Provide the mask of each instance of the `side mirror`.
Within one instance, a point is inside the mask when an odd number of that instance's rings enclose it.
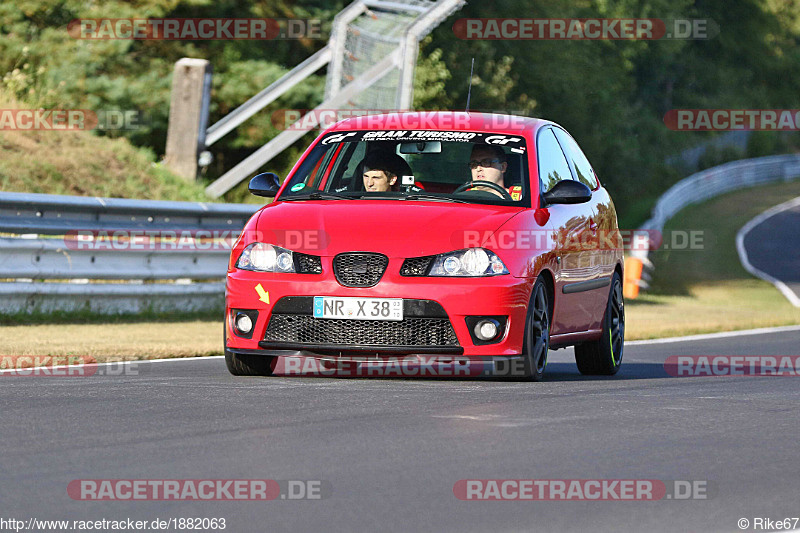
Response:
[[[266,197],[274,197],[277,193],[280,187],[280,180],[279,176],[271,172],[257,174],[249,181],[249,192],[254,195]]]
[[[588,186],[580,182],[570,179],[566,179],[559,182],[548,192],[544,193],[543,198],[546,204],[576,204],[588,202],[592,198],[592,193]]]

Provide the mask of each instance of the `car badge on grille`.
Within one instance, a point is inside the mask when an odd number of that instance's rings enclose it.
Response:
[[[353,273],[358,274],[366,274],[368,270],[368,262],[362,259],[360,260],[356,260],[353,262],[352,269]]]

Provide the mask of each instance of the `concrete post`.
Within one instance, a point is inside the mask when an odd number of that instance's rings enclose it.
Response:
[[[198,154],[204,148],[210,98],[211,66],[207,60],[187,58],[182,58],[176,63],[173,76],[165,159],[165,166],[188,181],[193,181],[197,178]]]

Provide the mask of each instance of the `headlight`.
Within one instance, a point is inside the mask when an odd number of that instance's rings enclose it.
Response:
[[[478,276],[490,276],[508,274],[509,272],[497,255],[490,251],[482,248],[471,248],[438,255],[430,271],[429,276],[459,276],[463,277]]]
[[[264,243],[252,243],[243,250],[236,264],[237,268],[245,270],[270,272],[295,273],[294,263],[292,251],[276,246]]]

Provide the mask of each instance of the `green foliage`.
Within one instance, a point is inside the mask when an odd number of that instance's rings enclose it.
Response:
[[[698,170],[702,170],[708,168],[732,161],[743,159],[745,155],[740,149],[730,146],[717,147],[713,145],[709,145],[705,150],[699,159],[698,164]]]
[[[137,110],[145,115],[143,127],[131,130],[96,132],[100,135],[115,137],[121,136],[162,156],[166,142],[172,73],[176,61],[184,56],[208,59],[214,68],[214,85],[210,120],[211,124],[277,79],[298,62],[325,44],[325,40],[273,41],[151,41],[74,39],[67,32],[67,23],[77,18],[237,17],[318,18],[329,21],[344,2],[307,2],[302,8],[283,1],[257,1],[244,6],[239,1],[169,0],[25,0],[0,4],[0,30],[5,36],[0,42],[0,90],[30,107],[106,110]],[[208,179],[218,176],[281,130],[273,122],[273,113],[282,108],[309,109],[321,102],[324,89],[324,76],[318,74],[214,145],[215,164],[205,172]],[[300,150],[295,149],[273,161],[274,168],[286,174]]]
[[[748,158],[753,158],[776,154],[785,153],[789,150],[789,144],[786,139],[787,135],[782,132],[756,131],[749,136],[746,150]]]
[[[420,48],[422,52],[419,56],[415,72],[414,87],[414,97],[413,108],[430,110],[438,108],[447,109],[450,104],[444,94],[447,81],[451,78],[451,73],[442,59],[443,52],[438,48],[428,52],[431,47],[431,38],[427,37],[421,44]]]
[[[583,147],[604,183],[612,189],[619,212],[631,209],[633,221],[644,211],[644,199],[655,198],[682,175],[666,166],[666,157],[707,139],[707,135],[669,131],[663,123],[663,115],[672,108],[800,108],[797,83],[800,78],[800,10],[796,0],[617,0],[554,0],[529,2],[522,13],[518,0],[470,2],[437,27],[422,43],[415,77],[415,109],[464,109],[471,61],[475,57],[471,108],[544,117],[564,125]],[[19,0],[0,4],[0,89],[29,106],[50,108],[133,109],[147,113],[146,128],[98,134],[122,137],[161,156],[165,147],[172,69],[180,57],[207,58],[215,68],[210,124],[240,105],[325,44],[333,16],[348,3],[344,0],[253,0]],[[321,18],[324,39],[271,41],[96,41],[73,39],[65,30],[72,19],[97,17],[234,17]],[[721,32],[708,40],[577,41],[461,40],[451,31],[456,18],[522,17],[541,18],[609,18],[712,19]],[[321,71],[213,145],[214,162],[202,175],[207,182],[219,176],[285,128],[281,109],[310,109],[322,102],[325,79]],[[797,137],[753,136],[747,155],[759,155],[797,149]],[[312,137],[312,132],[268,165],[284,177]],[[711,149],[703,159],[705,165],[745,155]],[[225,195],[228,200],[251,200],[244,184]],[[51,174],[56,182],[64,171]]]
[[[708,40],[606,41],[465,41],[454,38],[450,21],[444,23],[432,33],[432,41],[441,51],[452,74],[442,93],[454,109],[466,104],[466,89],[471,57],[476,57],[476,79],[492,81],[473,85],[472,107],[484,109],[532,109],[533,115],[551,119],[565,126],[581,144],[604,183],[611,187],[619,212],[641,211],[641,198],[654,198],[682,176],[665,166],[666,157],[706,139],[707,135],[669,131],[662,121],[667,110],[683,108],[721,108],[798,107],[797,81],[800,77],[797,42],[800,31],[800,16],[795,2],[777,0],[769,5],[757,0],[695,2],[688,0],[663,0],[607,2],[557,0],[531,6],[524,17],[712,18],[720,27],[720,35]],[[513,0],[496,0],[490,3],[470,3],[452,18],[517,16],[518,4]],[[724,149],[708,155],[706,163],[743,157]],[[514,58],[509,70],[507,58]],[[513,81],[510,88],[502,80]]]

